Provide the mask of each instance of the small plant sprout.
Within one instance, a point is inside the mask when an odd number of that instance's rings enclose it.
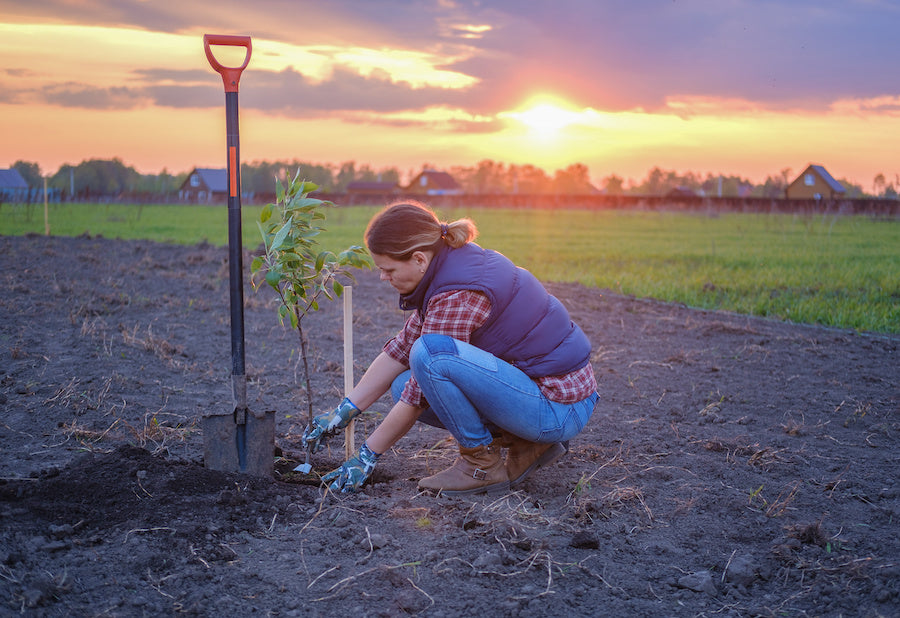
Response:
[[[255,290],[265,283],[275,291],[280,301],[277,311],[282,324],[289,320],[291,327],[297,330],[300,339],[305,388],[308,407],[308,422],[311,422],[313,414],[308,357],[308,341],[303,329],[302,318],[309,313],[318,310],[321,298],[331,300],[342,295],[344,285],[340,279],[356,281],[351,271],[355,268],[371,268],[372,262],[365,247],[353,245],[338,253],[319,249],[317,238],[325,229],[321,224],[325,221],[324,207],[335,206],[332,202],[311,197],[310,193],[318,189],[316,184],[299,179],[299,171],[286,187],[276,178],[276,202],[263,207],[257,223],[264,243],[265,253],[254,258],[251,264],[251,282]]]

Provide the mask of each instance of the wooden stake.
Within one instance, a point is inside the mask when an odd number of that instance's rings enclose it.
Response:
[[[48,198],[47,177],[43,177],[44,207],[44,211],[45,233],[46,237],[50,235],[49,215],[48,208]]]
[[[344,355],[344,388],[345,396],[348,396],[354,385],[353,370],[353,339],[352,286],[348,286],[343,289],[343,312],[344,316],[343,327]],[[355,421],[351,420],[350,424],[345,429],[345,460],[349,460],[355,453]]]

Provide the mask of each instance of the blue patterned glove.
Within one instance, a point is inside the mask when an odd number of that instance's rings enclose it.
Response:
[[[351,420],[362,412],[348,398],[344,398],[340,405],[331,412],[315,416],[305,430],[302,439],[307,448],[314,453],[324,448],[324,441],[326,437],[334,434],[348,426]]]
[[[329,488],[333,491],[343,493],[354,492],[360,488],[374,469],[380,454],[374,452],[364,442],[355,455],[342,464],[340,468],[334,470],[322,477],[323,482],[333,481]]]

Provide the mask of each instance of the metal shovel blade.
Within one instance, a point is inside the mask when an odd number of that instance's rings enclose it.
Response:
[[[224,472],[246,473],[255,476],[272,476],[274,472],[274,461],[275,411],[269,411],[258,413],[247,411],[244,425],[236,423],[234,413],[211,414],[202,416],[201,425],[204,441],[204,461],[207,468]]]

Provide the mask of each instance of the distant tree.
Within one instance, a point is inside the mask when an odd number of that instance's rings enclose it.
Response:
[[[158,174],[149,174],[139,175],[135,185],[134,190],[137,194],[163,197],[175,193],[181,185],[177,177],[173,176],[165,168]]]
[[[578,194],[589,194],[593,190],[590,182],[588,169],[584,164],[576,163],[569,166],[563,170],[556,170],[553,185],[556,193],[569,195]]]
[[[340,168],[335,177],[335,190],[338,192],[344,192],[350,182],[356,181],[356,166],[355,161],[349,161],[341,164]]]
[[[854,199],[865,197],[866,194],[861,185],[856,184],[846,179],[839,179],[839,181],[845,189],[845,198]]]
[[[513,192],[528,195],[545,194],[552,191],[552,181],[545,171],[530,164],[519,166],[511,166],[510,170]]]
[[[767,176],[763,184],[754,186],[750,196],[756,197],[771,198],[784,198],[787,185],[783,173],[776,176]]]
[[[622,195],[624,192],[624,180],[620,177],[614,174],[613,174],[603,179],[602,184],[602,190],[608,195]]]
[[[256,161],[249,163],[241,163],[241,187],[243,192],[259,194],[271,194],[275,179],[287,184],[293,175],[299,170],[301,177],[321,187],[323,191],[329,192],[334,190],[333,168],[328,165],[320,165],[295,161]]]
[[[83,161],[76,166],[66,165],[61,166],[58,172],[52,176],[48,184],[53,188],[58,189],[68,196],[74,191],[74,196],[90,197],[95,196],[115,196],[125,192],[135,192],[139,183],[140,175],[133,167],[127,166],[118,158],[108,160],[95,159]]]
[[[43,176],[42,176],[39,164],[31,162],[27,162],[20,160],[14,163],[11,167],[11,169],[16,169],[31,188],[42,188],[43,184]]]
[[[643,193],[651,195],[660,195],[664,193],[667,185],[665,181],[665,173],[658,167],[652,168],[648,174],[647,180],[643,184],[638,186],[644,188]]]
[[[879,172],[873,179],[873,193],[876,197],[883,194],[887,185],[887,183],[884,174]]]
[[[782,182],[783,186],[786,187],[790,185],[792,175],[792,171],[790,167],[786,167],[780,171],[780,175]]]
[[[395,167],[386,167],[378,170],[378,177],[381,182],[388,182],[396,184],[400,184],[400,174],[399,170]]]
[[[509,175],[504,163],[490,160],[483,160],[478,163],[474,172],[473,179],[475,187],[473,192],[482,194],[510,193],[512,188],[511,183],[512,179]]]

